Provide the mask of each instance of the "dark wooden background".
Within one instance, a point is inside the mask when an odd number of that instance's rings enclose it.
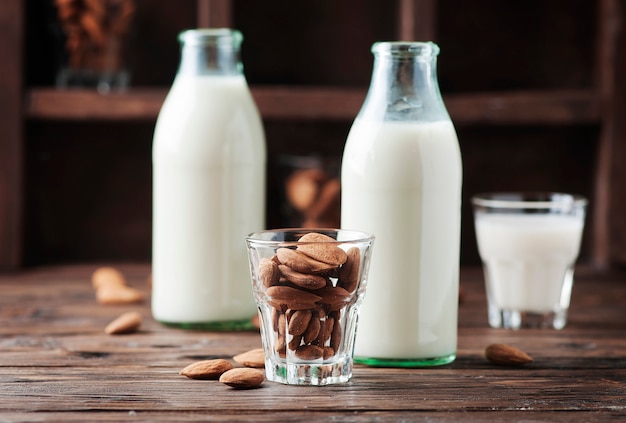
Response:
[[[318,154],[339,158],[351,123],[362,102],[371,75],[372,57],[369,48],[374,41],[400,39],[432,39],[440,45],[439,72],[440,86],[459,135],[464,165],[462,264],[478,264],[469,198],[477,192],[499,190],[556,190],[586,195],[591,203],[580,261],[600,267],[626,265],[626,168],[620,164],[626,153],[625,135],[626,89],[622,76],[626,71],[626,3],[622,0],[539,0],[517,1],[388,0],[327,2],[278,0],[265,3],[234,0],[165,1],[139,0],[128,62],[132,71],[132,88],[125,94],[104,96],[84,91],[61,92],[53,87],[59,60],[52,1],[8,0],[0,4],[0,47],[6,60],[0,62],[0,269],[47,264],[114,261],[149,261],[151,234],[151,141],[156,114],[175,73],[179,54],[176,36],[180,30],[200,26],[233,26],[244,32],[243,61],[247,77],[264,118],[269,150],[268,226],[283,226],[275,197],[279,182],[274,177],[279,156],[286,154]]]

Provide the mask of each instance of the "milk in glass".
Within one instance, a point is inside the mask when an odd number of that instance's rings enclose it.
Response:
[[[571,282],[573,267],[579,252],[583,227],[583,220],[581,216],[542,214],[484,214],[476,218],[476,232],[479,251],[485,266],[491,299],[500,309],[518,310],[538,313],[553,312],[569,306],[569,295],[562,295],[562,289],[567,289]]]

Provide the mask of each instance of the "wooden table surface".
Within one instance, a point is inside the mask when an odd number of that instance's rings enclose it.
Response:
[[[139,305],[107,306],[97,304],[89,276],[96,266],[80,265],[27,270],[14,275],[0,275],[0,421],[251,421],[264,422],[287,421],[378,422],[423,420],[437,422],[626,421],[626,275],[602,274],[586,269],[577,269],[568,326],[563,330],[496,330],[488,327],[481,269],[463,269],[461,285],[464,295],[460,308],[458,359],[444,367],[421,369],[391,369],[356,366],[351,383],[324,387],[288,386],[266,381],[258,390],[235,390],[219,382],[192,380],[177,373],[192,361],[221,357],[226,358],[261,345],[258,332],[220,333],[186,331],[164,327],[151,319],[149,301]],[[509,343],[533,355],[534,362],[522,368],[497,367],[484,360],[484,348],[491,343]],[[102,328],[117,316],[127,310],[139,310],[145,317],[140,332],[127,335],[106,335]],[[131,285],[149,293],[147,265],[119,265]]]

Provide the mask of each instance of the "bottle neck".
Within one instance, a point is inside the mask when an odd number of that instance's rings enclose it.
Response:
[[[384,115],[385,120],[439,120],[448,118],[440,93],[436,73],[438,47],[432,43],[376,43],[372,48],[374,55],[374,65],[371,82],[364,108],[379,116]]]
[[[204,29],[185,31],[178,36],[181,43],[181,59],[177,75],[208,75],[223,76],[244,74],[239,54],[242,37],[238,31],[227,29]]]

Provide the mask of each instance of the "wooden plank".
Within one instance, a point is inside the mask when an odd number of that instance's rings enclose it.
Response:
[[[22,64],[22,56],[24,21],[24,6],[23,1],[11,0],[3,3],[0,9],[0,48],[3,58],[0,62],[0,130],[3,134],[0,138],[0,270],[16,269],[21,263],[22,233],[22,170],[23,166],[22,141],[22,77],[23,73]]]
[[[569,125],[597,123],[600,116],[599,100],[593,90],[568,90],[562,91],[513,92],[462,94],[443,96],[454,123],[466,125],[479,124],[507,125],[512,124],[564,124]],[[166,89],[130,89],[125,93],[114,93],[103,95],[87,90],[60,90],[44,88],[28,91],[26,98],[26,113],[30,118],[43,119],[84,120],[92,119],[115,120],[155,119],[166,94]],[[366,94],[364,89],[317,87],[260,86],[252,88],[252,93],[263,117],[267,119],[304,120],[353,120],[360,109]]]

